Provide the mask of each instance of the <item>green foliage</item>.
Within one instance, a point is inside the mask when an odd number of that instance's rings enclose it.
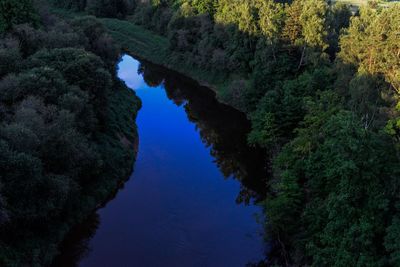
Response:
[[[118,61],[120,52],[118,48],[114,43],[111,37],[107,32],[103,24],[93,16],[86,16],[82,17],[79,17],[73,20],[71,24],[75,31],[80,32],[85,38],[85,49],[93,53],[102,58],[103,61],[107,64],[110,69],[113,69],[117,61]]]
[[[386,250],[390,253],[390,258],[389,262],[394,266],[399,265],[400,263],[400,248],[398,240],[399,240],[400,236],[400,220],[398,216],[394,216],[392,220],[391,224],[387,229],[387,233],[385,237],[385,246]]]
[[[5,40],[2,45],[1,43],[0,46],[0,78],[7,74],[7,73],[17,71],[19,67],[17,63],[21,60],[22,60],[20,52],[17,43],[10,40]]]
[[[336,56],[336,54],[339,50],[339,37],[341,33],[342,29],[348,28],[350,23],[351,12],[350,8],[346,5],[340,2],[336,2],[330,9],[330,11],[327,17],[327,20],[330,27],[330,31],[328,33],[329,53],[332,58]]]
[[[97,16],[106,17],[117,17],[122,18],[129,14],[136,6],[136,2],[132,0],[88,0],[86,5],[86,9],[89,13]]]
[[[400,26],[400,19],[398,15],[400,8],[400,4],[396,4],[381,10],[365,7],[361,8],[359,17],[352,18],[350,27],[342,37],[340,42],[342,49],[339,56],[344,63],[356,65],[359,73],[367,75],[374,75],[382,78],[390,85],[391,89],[382,92],[390,98],[393,112],[390,117],[387,127],[388,132],[399,139],[399,128],[398,123],[400,116],[398,110],[400,89],[400,51],[398,30]]]
[[[103,23],[107,26],[113,38],[120,43],[122,47],[123,47],[129,51],[139,54],[156,62],[163,61],[167,57],[168,49],[168,40],[161,36],[156,35],[149,31],[143,29],[131,23],[125,21],[121,21],[113,19],[102,19]]]
[[[276,45],[279,41],[282,35],[285,14],[283,5],[279,4],[272,0],[267,1],[260,1],[259,5],[259,14],[258,12],[259,20],[259,25],[261,33],[264,35],[271,48],[274,59],[276,60]],[[266,50],[265,48],[261,50]]]
[[[87,0],[52,0],[52,3],[59,7],[71,9],[79,11],[83,11],[85,9]]]
[[[104,17],[127,17],[128,21],[102,19],[113,38],[130,52],[189,75],[214,88],[221,99],[248,113],[253,128],[248,138],[251,144],[261,146],[270,151],[274,178],[268,181],[269,193],[263,205],[266,213],[266,228],[273,246],[278,248],[281,259],[269,258],[271,264],[301,266],[386,266],[399,264],[398,194],[400,122],[399,88],[399,4],[394,4],[384,8],[378,5],[362,7],[359,14],[352,16],[349,7],[340,4],[328,5],[325,1],[215,0],[137,1],[129,7],[127,1],[92,1],[80,8]],[[86,203],[94,203],[93,199],[105,193],[113,181],[92,182],[93,174],[83,175],[86,169],[96,165],[100,171],[109,169],[117,172],[129,155],[122,151],[115,136],[99,134],[98,129],[109,132],[111,127],[127,135],[134,129],[125,129],[118,115],[121,111],[117,108],[121,95],[110,97],[114,80],[109,72],[117,60],[118,52],[104,29],[93,16],[74,19],[64,35],[45,38],[49,33],[22,26],[15,27],[14,34],[22,47],[6,42],[0,46],[0,58],[7,62],[23,57],[29,57],[24,68],[10,64],[15,73],[8,74],[6,65],[0,63],[0,93],[4,103],[0,107],[0,115],[6,114],[7,120],[0,132],[7,143],[2,145],[6,155],[15,148],[15,153],[30,152],[26,157],[18,154],[26,169],[39,177],[48,177],[41,172],[48,161],[59,169],[72,168],[63,164],[65,154],[55,155],[52,144],[67,143],[68,153],[83,149],[83,158],[73,157],[77,172],[63,174],[72,192],[97,183],[95,194],[87,193]],[[53,157],[42,162],[41,154],[33,153],[42,147],[40,131],[30,125],[30,121],[45,128],[50,123],[42,117],[50,112],[55,121],[61,121],[74,131],[56,127],[58,135],[51,138],[45,153]],[[7,207],[7,186],[0,180],[0,221],[7,222],[14,215]],[[52,178],[56,192],[65,195],[59,179]],[[30,77],[41,77],[36,87]],[[70,40],[71,47],[62,43],[63,38]],[[54,199],[55,211],[62,201]],[[105,103],[115,103],[105,106],[105,115],[100,111]],[[70,6],[80,6],[79,2],[73,0]],[[67,142],[71,135],[77,144]],[[55,104],[57,109],[45,112]],[[3,54],[1,49],[13,52]],[[26,93],[35,98],[26,99]],[[38,52],[38,47],[48,48]],[[43,106],[40,110],[32,107]]]
[[[323,51],[328,47],[326,41],[327,37],[326,20],[327,9],[328,9],[326,2],[322,0],[307,0],[302,2],[302,12],[300,16],[300,23],[302,27],[302,34],[304,39],[304,43],[309,47],[319,49]]]
[[[371,74],[383,74],[387,82],[391,84],[395,90],[399,93],[400,81],[400,58],[399,53],[400,49],[398,39],[398,30],[400,26],[400,19],[398,15],[400,4],[393,5],[389,8],[379,11],[365,7],[361,8],[359,17],[353,17],[351,21],[351,25],[344,35],[341,39],[341,44],[342,50],[339,56],[344,62],[357,65],[360,72],[365,72]]]
[[[278,192],[276,196],[266,202],[268,216],[273,220],[272,227],[285,224],[285,228],[271,229],[283,239],[289,239],[287,250],[295,255],[299,249],[307,252],[306,256],[310,257],[315,266],[379,266],[385,263],[384,255],[380,251],[387,226],[387,218],[393,216],[390,208],[396,200],[398,169],[398,159],[388,136],[365,129],[358,119],[349,111],[340,111],[337,97],[327,92],[319,102],[313,103],[298,136],[283,149],[275,164],[279,178],[274,188]],[[285,207],[289,206],[296,209],[282,210],[275,208],[282,203],[286,203]],[[303,235],[299,234],[298,229],[304,229]],[[300,262],[306,261],[305,256]]]
[[[92,15],[104,17],[118,17],[122,18],[129,14],[135,9],[137,4],[135,0],[50,0],[54,5],[58,7],[69,9],[76,11],[85,11]]]
[[[211,16],[213,16],[214,15],[217,3],[217,1],[213,0],[193,0],[193,1],[191,4],[197,11],[200,14],[208,14]]]
[[[10,30],[14,25],[25,23],[29,23],[34,25],[38,25],[38,16],[36,12],[33,7],[33,4],[31,0],[0,0],[0,34]]]
[[[385,218],[389,215],[388,211],[395,189],[391,187],[398,173],[396,156],[390,141],[386,138],[364,130],[361,124],[357,123],[350,113],[340,113],[334,116],[321,128],[321,132],[328,136],[311,156],[305,175],[309,185],[310,193],[315,195],[312,202],[306,207],[305,214],[310,224],[309,229],[312,239],[307,245],[314,260],[314,265],[325,265],[376,266],[383,265],[384,259],[379,252],[382,240],[380,240],[385,231]],[[331,144],[335,144],[333,150]]]
[[[315,69],[313,73],[305,72],[297,78],[293,80],[288,80],[283,83],[275,85],[275,88],[270,88],[265,95],[260,101],[256,111],[252,114],[253,130],[249,136],[250,143],[257,144],[267,148],[272,148],[277,145],[282,144],[286,142],[294,137],[294,131],[302,120],[306,112],[305,107],[306,101],[317,92],[328,89],[331,82],[332,76],[328,68]]]

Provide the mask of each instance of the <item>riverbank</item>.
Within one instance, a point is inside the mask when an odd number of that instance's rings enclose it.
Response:
[[[109,18],[98,18],[106,26],[114,40],[129,54],[149,61],[175,71],[196,80],[200,85],[205,86],[213,90],[217,95],[218,100],[221,102],[232,105],[226,98],[227,93],[230,83],[237,78],[224,75],[218,72],[213,72],[200,69],[198,67],[186,64],[186,55],[177,53],[169,50],[169,42],[166,38],[133,23],[128,21]]]
[[[117,78],[113,78],[112,88],[105,97],[104,106],[104,119],[103,126],[95,132],[93,137],[98,153],[102,158],[102,163],[98,166],[101,171],[93,170],[97,175],[85,182],[85,186],[80,186],[73,192],[77,192],[72,196],[68,196],[68,199],[74,199],[69,202],[69,207],[64,210],[63,216],[55,216],[48,214],[49,221],[43,222],[44,228],[34,229],[19,228],[13,225],[4,227],[19,229],[15,234],[19,237],[9,239],[3,236],[0,242],[0,266],[49,266],[58,252],[58,246],[73,227],[83,221],[106,202],[109,198],[113,196],[123,182],[127,180],[132,172],[136,156],[138,144],[138,135],[135,121],[138,111],[141,107],[141,103],[136,94]],[[79,150],[70,155],[71,159],[76,156]],[[24,201],[24,196],[21,196],[21,201]]]
[[[137,114],[141,107],[141,102],[134,92],[130,89],[120,80],[115,80],[115,91],[111,92],[108,97],[108,101],[106,125],[106,130],[98,136],[99,140],[99,145],[101,148],[101,152],[105,157],[106,172],[102,174],[98,182],[100,190],[94,190],[100,193],[96,196],[97,204],[94,209],[100,206],[118,189],[120,184],[128,179],[132,172],[138,148],[138,143],[139,139],[137,130],[136,121]]]
[[[187,63],[187,55],[169,50],[169,42],[167,38],[127,20],[123,20],[114,18],[108,18],[96,17],[108,30],[113,39],[126,53],[138,58],[169,69],[184,75],[196,81],[202,86],[212,89],[216,94],[218,101],[231,106],[243,112],[243,108],[233,102],[229,94],[231,93],[229,87],[236,80],[247,80],[247,78],[236,74],[227,75],[221,72],[205,70]],[[64,18],[72,19],[81,16],[88,16],[87,12],[78,12],[60,8],[52,7],[52,12]]]
[[[75,226],[83,222],[106,203],[115,196],[116,192],[120,189],[122,184],[128,180],[133,170],[137,155],[139,139],[136,123],[136,118],[141,106],[141,102],[134,92],[130,89],[121,80],[114,80],[114,91],[107,96],[107,113],[105,126],[105,130],[97,135],[100,152],[104,157],[104,172],[98,177],[92,187],[85,190],[86,194],[82,196],[80,202],[87,204],[80,212],[65,225],[59,239],[54,242],[58,246]],[[53,259],[59,253],[57,250],[51,258]]]

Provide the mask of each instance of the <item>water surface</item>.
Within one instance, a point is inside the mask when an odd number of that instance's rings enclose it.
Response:
[[[139,113],[137,120],[139,135],[139,150],[133,173],[130,179],[112,200],[73,232],[64,244],[63,253],[57,260],[57,266],[107,267],[116,266],[243,266],[247,264],[260,261],[264,254],[264,246],[261,234],[262,226],[256,221],[256,215],[261,213],[260,208],[253,203],[261,195],[265,176],[263,152],[247,147],[246,136],[251,126],[243,114],[232,108],[217,102],[213,92],[182,76],[157,66],[138,60],[126,55],[122,59],[119,65],[118,75],[141,98],[143,106]]]

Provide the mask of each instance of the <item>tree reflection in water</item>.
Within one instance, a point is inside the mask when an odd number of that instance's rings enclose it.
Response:
[[[142,74],[146,83],[150,86],[157,87],[163,84],[169,99],[179,106],[183,104],[189,120],[195,124],[198,131],[204,144],[211,149],[211,154],[224,177],[229,178],[237,178],[241,183],[241,190],[237,199],[237,203],[248,203],[253,198],[256,202],[266,194],[267,162],[267,158],[265,153],[262,149],[254,147],[250,147],[247,142],[247,135],[251,129],[251,125],[244,114],[228,106],[217,101],[214,92],[207,88],[199,85],[195,82],[174,72],[158,66],[142,61],[138,71]]]
[[[100,222],[98,213],[94,213],[85,220],[85,221],[71,230],[67,237],[60,246],[61,253],[59,257],[57,257],[53,263],[53,267],[75,267],[79,266],[80,260],[84,258],[90,252],[89,245],[91,239],[95,234]]]

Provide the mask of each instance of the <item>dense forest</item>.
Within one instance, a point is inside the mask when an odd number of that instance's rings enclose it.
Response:
[[[45,3],[33,3],[29,0],[0,0],[0,7],[0,266],[47,266],[57,253],[57,246],[71,227],[83,219],[112,194],[122,180],[127,178],[133,165],[136,132],[134,119],[140,104],[136,97],[115,76],[115,64],[119,58],[119,49],[112,41],[105,29],[94,17],[83,17],[68,21],[55,17],[49,13]]]
[[[171,63],[208,71],[210,84],[215,86],[222,99],[246,113],[253,123],[248,143],[263,147],[269,154],[268,166],[273,170],[273,177],[267,181],[268,193],[263,201],[266,237],[274,245],[264,264],[283,266],[400,266],[400,98],[400,4],[381,5],[378,1],[360,7],[355,14],[345,4],[316,0],[273,1],[268,0],[51,0],[56,6],[97,16],[123,19],[167,38]],[[116,135],[108,135],[107,116],[104,108],[112,91],[123,86],[115,79],[113,69],[118,53],[104,27],[93,17],[81,17],[68,21],[57,19],[44,9],[35,9],[29,0],[0,0],[0,31],[3,37],[0,43],[0,137],[0,200],[1,244],[0,261],[26,259],[15,253],[26,250],[34,243],[10,244],[8,233],[22,235],[17,239],[29,238],[50,221],[60,222],[65,218],[76,218],[78,200],[90,207],[101,190],[91,188],[100,182],[91,180],[101,173],[116,176],[109,168],[108,160],[122,160],[121,156],[104,159],[111,149],[117,155],[122,148],[108,144]],[[41,260],[47,256],[38,252],[29,259]],[[61,224],[53,224],[56,232]]]
[[[399,154],[400,120],[399,116],[400,56],[400,4],[383,5],[373,2],[361,7],[354,15],[345,4],[334,4],[321,0],[299,0],[289,1],[255,0],[232,1],[224,0],[132,1],[88,1],[85,7],[80,1],[56,0],[58,5],[87,11],[97,16],[123,18],[168,38],[173,61],[223,77],[222,99],[246,112],[252,121],[253,129],[249,136],[249,142],[263,147],[270,153],[270,163],[274,174],[267,184],[270,192],[264,202],[267,237],[276,240],[274,253],[279,257],[269,257],[269,264],[290,265],[339,266],[395,266],[400,264],[399,225]]]

